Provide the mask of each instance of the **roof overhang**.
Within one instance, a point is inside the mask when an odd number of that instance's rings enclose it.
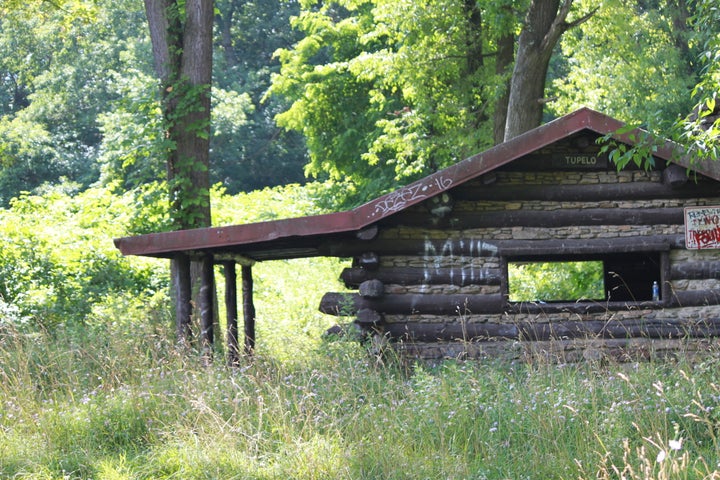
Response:
[[[648,133],[638,128],[622,134],[615,133],[625,126],[622,122],[590,109],[582,108],[424,178],[349,211],[249,224],[156,233],[115,239],[115,244],[122,254],[169,258],[179,253],[195,255],[210,254],[248,259],[252,261],[329,255],[324,247],[328,242],[354,238],[356,233],[385,218],[498,168],[533,152],[577,133],[589,131],[599,135],[611,134],[615,140],[634,146],[639,138],[646,138]],[[662,141],[655,145],[654,156],[666,161],[677,164],[701,174],[720,181],[720,169],[712,162],[693,162],[682,156],[683,150],[681,146],[670,141]]]

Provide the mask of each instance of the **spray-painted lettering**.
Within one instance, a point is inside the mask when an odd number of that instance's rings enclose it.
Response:
[[[690,249],[715,249],[720,248],[720,207],[687,207],[685,211],[686,247]]]

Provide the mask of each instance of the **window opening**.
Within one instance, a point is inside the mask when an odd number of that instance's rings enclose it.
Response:
[[[654,284],[662,285],[660,254],[655,252],[628,253],[597,255],[590,257],[556,256],[537,256],[508,259],[508,298],[510,302],[594,302],[598,301],[621,302],[661,301],[659,290]]]
[[[605,300],[604,266],[602,261],[522,261],[508,263],[509,301],[514,302],[572,302],[586,300]]]

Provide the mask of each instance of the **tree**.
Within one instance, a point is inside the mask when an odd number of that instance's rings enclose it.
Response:
[[[213,22],[214,8],[212,0],[144,0],[152,44],[155,68],[161,89],[161,104],[167,141],[165,152],[170,195],[170,216],[176,229],[186,229],[209,226],[211,222],[209,191],[209,152],[211,95]],[[193,284],[203,283],[196,290],[201,316],[200,337],[201,347],[208,348],[213,342],[212,334],[214,287],[211,283],[212,273],[212,259],[205,257],[196,266],[194,273],[190,278],[190,261],[184,257],[174,257],[171,264],[172,275],[177,303],[176,324],[178,338],[181,343],[189,341],[191,306],[189,300]]]
[[[300,183],[305,180],[303,169],[307,162],[306,149],[302,136],[298,132],[282,130],[274,121],[275,115],[289,106],[279,97],[265,98],[273,74],[279,71],[280,63],[273,55],[276,49],[289,47],[300,38],[299,33],[290,28],[290,19],[300,12],[299,2],[288,0],[265,0],[261,2],[251,2],[240,0],[217,0],[214,78],[213,132],[211,138],[211,180],[222,183],[229,193],[291,183]],[[241,108],[244,115],[237,114]]]
[[[171,196],[171,215],[177,227],[181,229],[209,226],[211,221],[209,195],[209,174],[210,96],[212,69],[212,33],[214,9],[212,0],[189,0],[182,2],[171,0],[144,0],[153,50],[155,70],[161,86],[162,110],[168,142],[166,150],[166,164]]]
[[[11,10],[5,3],[0,18],[0,131],[0,186],[4,205],[22,191],[31,191],[47,183],[57,183],[61,177],[78,183],[82,189],[97,181],[99,173],[98,157],[103,141],[97,118],[102,112],[109,111],[113,102],[118,98],[114,83],[117,73],[125,70],[127,57],[135,60],[137,69],[142,65],[142,42],[137,40],[142,29],[141,18],[130,0],[89,2],[69,1],[55,3],[37,1],[24,3]]]
[[[540,125],[545,101],[545,86],[549,62],[559,39],[567,30],[585,22],[593,15],[594,11],[581,16],[575,20],[567,21],[574,0],[536,0],[531,1],[522,31],[519,37],[514,69],[511,82],[508,101],[508,110],[504,138],[508,140]]]
[[[293,23],[305,36],[292,47],[278,50],[282,71],[274,78],[271,93],[289,100],[292,106],[277,116],[278,125],[304,134],[311,160],[305,170],[309,175],[331,180],[340,186],[332,195],[337,204],[348,206],[449,165],[493,144],[493,126],[491,121],[496,103],[504,94],[506,62],[497,61],[501,43],[505,53],[518,23],[511,1],[436,0],[424,2],[386,0],[340,1],[326,3],[308,2]]]
[[[659,132],[668,130],[679,116],[683,117],[694,107],[689,93],[697,82],[700,69],[698,42],[692,40],[693,30],[686,20],[689,12],[685,2],[639,2],[631,8],[622,0],[605,0],[590,21],[564,35],[561,43],[562,55],[568,65],[565,73],[553,79],[548,95],[556,99],[547,106],[556,115],[566,114],[584,105],[633,124],[642,124]],[[589,8],[597,2],[580,0],[581,8]]]

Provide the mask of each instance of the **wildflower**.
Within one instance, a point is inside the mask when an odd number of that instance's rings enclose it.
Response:
[[[669,445],[670,449],[675,450],[680,450],[682,446],[682,438],[678,439],[680,440],[671,440],[669,441]]]
[[[667,455],[665,450],[663,449],[661,449],[658,453],[656,460],[657,463],[662,463],[665,459]]]

